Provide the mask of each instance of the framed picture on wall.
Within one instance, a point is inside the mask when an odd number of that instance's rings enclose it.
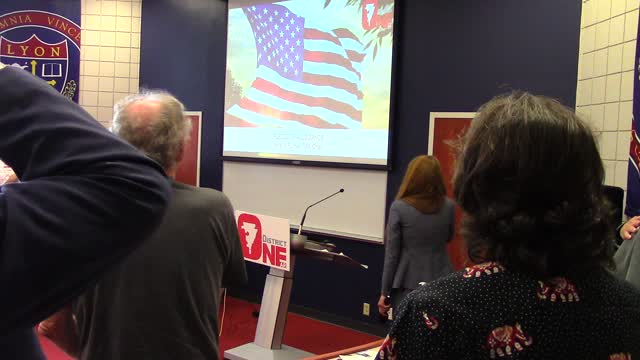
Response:
[[[176,181],[195,186],[199,186],[200,174],[201,148],[202,115],[202,112],[198,111],[187,111],[185,114],[191,122],[192,126],[190,139],[185,147],[183,157],[178,165],[178,169],[176,175]]]
[[[464,134],[470,123],[477,113],[474,112],[432,112],[429,117],[428,130],[429,128],[428,145],[428,154],[438,156],[438,154],[434,154],[434,151],[443,154],[441,152],[446,150],[444,146],[450,147],[447,143],[456,139]]]
[[[472,112],[435,112],[430,114],[429,121],[428,154],[434,156],[440,161],[442,173],[445,179],[445,183],[447,188],[447,196],[453,198],[452,179],[456,158],[456,149],[450,144],[464,135],[476,113]],[[459,226],[462,215],[460,209],[456,206],[455,225],[456,232],[453,239],[449,245],[449,254],[455,269],[460,269],[468,265],[466,253],[463,246],[462,240],[457,230]]]

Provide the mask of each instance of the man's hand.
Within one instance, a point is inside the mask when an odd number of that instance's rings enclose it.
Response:
[[[619,234],[620,238],[624,240],[628,240],[632,238],[634,234],[638,231],[638,229],[640,226],[640,216],[635,216],[627,221],[620,229]]]

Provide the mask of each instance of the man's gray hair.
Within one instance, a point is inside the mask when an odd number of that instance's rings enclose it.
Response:
[[[114,116],[112,128],[113,132],[139,149],[151,158],[157,161],[167,170],[175,165],[184,145],[189,139],[191,131],[191,122],[185,117],[183,104],[168,92],[159,90],[146,90],[138,94],[127,97],[117,103],[114,107]],[[138,102],[147,103],[157,103],[160,108],[156,111],[137,111],[131,106]]]

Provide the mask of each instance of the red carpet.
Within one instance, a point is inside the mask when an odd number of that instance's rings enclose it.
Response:
[[[288,345],[316,354],[331,352],[375,341],[380,338],[294,314],[288,314],[284,342]],[[221,357],[225,350],[253,341],[258,318],[252,317],[252,312],[257,306],[247,302],[227,297],[227,306],[220,343]],[[49,360],[71,360],[53,345],[45,339],[40,339]]]

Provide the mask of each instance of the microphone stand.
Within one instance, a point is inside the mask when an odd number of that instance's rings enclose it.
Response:
[[[306,218],[307,212],[310,208],[334,196],[345,191],[342,187],[341,189],[334,193],[310,205],[306,208],[302,218],[299,226],[298,235],[301,235],[302,230],[304,222]]]
[[[334,193],[308,206],[305,210],[303,215],[299,226],[298,233],[291,237],[291,249],[303,249],[305,245],[306,241],[306,237],[301,234],[303,226],[308,210],[312,207],[344,191],[342,187],[341,189]],[[253,309],[252,316],[257,318],[259,315],[259,310]],[[261,301],[261,295],[259,295],[259,301]]]

